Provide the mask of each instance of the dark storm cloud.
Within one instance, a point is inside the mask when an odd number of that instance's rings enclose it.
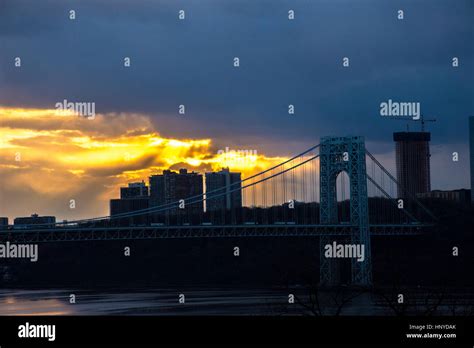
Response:
[[[323,135],[363,134],[382,151],[393,151],[391,132],[406,128],[404,122],[381,119],[378,104],[389,99],[420,102],[422,114],[439,119],[436,124],[429,124],[434,143],[467,143],[466,117],[474,113],[473,60],[474,31],[472,17],[474,10],[472,1],[348,1],[252,1],[248,0],[152,1],[40,1],[4,0],[0,11],[0,38],[2,42],[0,80],[0,104],[52,108],[60,99],[95,101],[98,112],[132,112],[150,114],[156,127],[163,136],[210,137],[225,145],[242,144],[272,151],[290,151],[314,143]],[[11,65],[15,56],[21,56],[24,64],[20,72]],[[67,17],[69,8],[77,10],[77,19],[71,22]],[[186,104],[186,116],[177,116],[178,104]],[[123,57],[132,57],[132,68],[123,68]],[[186,21],[177,20],[178,9],[186,9]],[[451,59],[458,56],[461,64],[456,70],[451,67]],[[287,19],[288,8],[297,12],[294,22]],[[232,68],[232,58],[240,57],[241,68]],[[286,106],[295,104],[296,114],[289,117]],[[350,68],[342,68],[342,57],[350,57]],[[401,21],[396,18],[398,8],[405,11],[405,19]],[[412,129],[420,126],[412,122]]]

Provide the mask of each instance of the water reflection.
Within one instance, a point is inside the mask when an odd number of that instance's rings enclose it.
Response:
[[[297,303],[288,305],[288,289],[255,290],[235,289],[183,289],[179,290],[161,289],[139,289],[131,291],[114,290],[104,291],[44,290],[0,290],[0,315],[175,315],[303,315],[309,312]],[[394,315],[387,305],[380,302],[380,298],[375,298],[369,294],[363,294],[350,300],[339,313],[343,315]],[[320,315],[334,315],[339,308],[331,304],[324,304]],[[453,309],[445,303],[438,308],[443,312]],[[326,297],[330,298],[333,293],[321,293],[320,300],[324,302]],[[185,294],[185,304],[180,304],[178,298],[180,293]],[[69,303],[71,294],[75,295],[76,304]],[[457,303],[461,304],[460,308],[465,312],[468,307],[460,303],[458,298]],[[463,293],[459,298],[473,298]],[[304,295],[295,293],[302,300]]]
[[[271,308],[285,299],[284,295],[277,292],[271,292],[247,290],[191,290],[181,291],[157,289],[139,290],[131,292],[120,292],[116,291],[106,292],[59,290],[15,290],[0,290],[0,315],[174,315],[178,314],[193,315],[208,315],[231,314],[235,315],[256,314],[263,314],[271,312]],[[180,304],[177,299],[181,292],[186,294],[186,305]],[[75,295],[76,303],[72,304],[69,302],[71,293]]]
[[[4,290],[0,295],[0,315],[27,315],[38,316],[61,315],[70,315],[75,313],[63,302],[59,299],[51,298],[52,293],[45,296],[40,292],[39,294],[34,292],[29,293],[21,292],[17,294],[13,291],[5,293]]]

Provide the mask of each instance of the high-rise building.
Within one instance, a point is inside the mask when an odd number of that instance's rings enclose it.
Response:
[[[146,186],[144,181],[141,182],[131,183],[128,184],[128,187],[121,187],[120,189],[120,193],[121,199],[135,198],[140,197],[146,197],[149,195],[148,192],[148,186]]]
[[[168,210],[170,212],[176,213],[179,208],[179,201],[192,197],[199,196],[194,200],[186,200],[183,211],[191,213],[203,213],[203,204],[201,195],[203,194],[203,180],[202,175],[194,172],[188,173],[186,169],[180,169],[178,173],[171,170],[164,170],[162,174],[150,176],[149,180],[150,190],[150,206],[153,207],[167,205],[176,206],[176,209]]]
[[[116,199],[110,199],[110,210],[111,220],[113,224],[122,225],[144,225],[148,223],[148,218],[147,214],[141,214],[128,217],[118,217],[119,214],[124,214],[146,209],[149,208],[149,197],[136,197],[138,198]]]
[[[431,191],[430,176],[430,151],[429,146],[430,136],[430,132],[397,132],[392,135],[396,144],[396,164],[397,180],[401,187],[398,191],[398,197],[406,197],[408,192],[414,195],[421,193],[425,193]]]
[[[206,183],[206,211],[229,210],[242,207],[241,177],[241,173],[235,172],[230,172],[228,168],[216,172],[205,173]]]
[[[122,218],[117,216],[120,214],[125,214],[149,208],[149,201],[148,188],[143,181],[141,182],[133,183],[129,183],[128,187],[120,187],[120,199],[110,199],[110,214],[112,218],[111,220],[114,224],[123,225],[143,225],[148,223],[148,218],[147,214],[143,214]]]
[[[469,117],[469,129],[470,149],[470,170],[471,190],[471,202],[474,206],[474,116]]]

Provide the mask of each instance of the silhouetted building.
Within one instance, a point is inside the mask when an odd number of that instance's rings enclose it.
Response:
[[[16,229],[27,228],[29,224],[30,225],[44,225],[42,226],[38,226],[38,228],[53,228],[55,227],[56,219],[54,216],[40,216],[37,214],[33,214],[29,217],[18,217],[14,219],[14,228]]]
[[[0,230],[4,230],[8,228],[8,224],[9,220],[8,217],[0,217]]]
[[[431,188],[430,181],[430,152],[429,148],[430,132],[397,132],[392,135],[396,144],[396,163],[397,181],[405,190],[399,188],[398,196],[403,197],[407,196],[406,191],[414,195],[418,193],[424,193],[429,192]]]
[[[230,172],[228,168],[216,172],[205,173],[206,183],[206,211],[213,211],[226,209],[227,210],[242,208],[242,191],[240,190],[241,186],[241,173],[235,172]]]
[[[140,197],[138,198],[116,199],[110,199],[110,214],[112,218],[112,223],[122,225],[144,225],[148,223],[148,218],[147,214],[143,214],[127,217],[121,218],[116,215],[129,213],[149,208],[149,197]]]
[[[141,182],[131,183],[128,184],[128,187],[121,187],[120,190],[120,195],[121,199],[125,199],[143,197],[148,197],[148,186],[145,185],[144,181]]]
[[[179,205],[179,201],[192,197],[203,195],[203,180],[202,175],[194,172],[188,173],[186,169],[180,169],[179,173],[169,170],[164,170],[162,174],[150,176],[149,180],[150,190],[150,207],[169,205],[176,208],[166,211],[170,212],[177,212]],[[183,211],[192,214],[203,212],[203,207],[202,196],[193,200],[189,200],[185,202]]]
[[[471,190],[471,202],[474,206],[474,116],[469,117],[469,129],[470,149],[470,170]]]
[[[453,201],[460,203],[466,204],[470,203],[471,194],[471,190],[465,189],[460,189],[456,190],[434,190],[430,192],[417,194],[417,197],[420,198],[439,199]]]
[[[141,182],[133,183],[129,183],[127,187],[120,187],[120,199],[110,199],[110,209],[111,221],[113,225],[146,225],[149,221],[148,214],[145,213],[128,217],[118,217],[119,214],[126,214],[149,208],[149,203],[148,188],[143,181]]]

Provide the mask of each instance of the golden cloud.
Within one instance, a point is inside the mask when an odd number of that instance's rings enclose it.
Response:
[[[65,218],[74,218],[108,214],[108,199],[118,197],[119,187],[131,181],[143,180],[147,181],[149,176],[169,168],[173,169],[184,168],[201,172],[221,169],[225,167],[241,172],[244,178],[283,161],[281,157],[268,157],[253,150],[224,150],[216,151],[211,139],[178,139],[161,137],[147,115],[117,113],[99,114],[92,119],[65,113],[59,115],[55,109],[28,109],[0,107],[0,176],[2,183],[0,190],[0,215],[12,217],[26,215],[41,209],[42,214],[60,215]],[[74,211],[69,210],[69,199],[79,200]]]

